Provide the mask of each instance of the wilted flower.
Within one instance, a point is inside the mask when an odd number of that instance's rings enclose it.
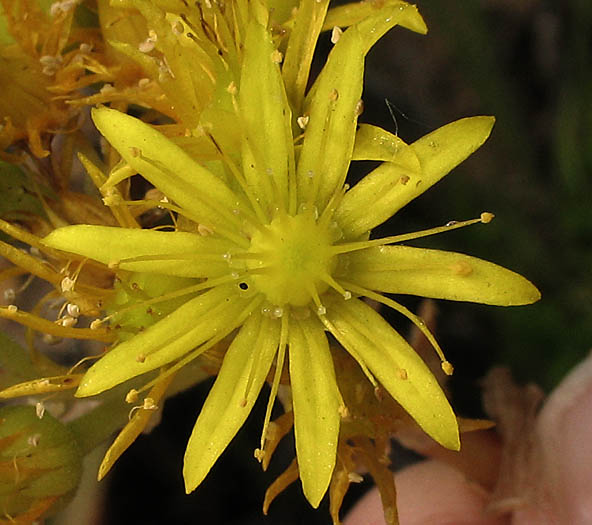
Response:
[[[227,88],[235,124],[227,135],[239,137],[236,151],[211,138],[218,152],[217,160],[204,166],[154,128],[129,115],[104,107],[92,111],[95,125],[122,157],[101,189],[103,193],[138,172],[166,196],[158,204],[174,213],[174,232],[84,225],[56,229],[44,240],[47,246],[109,265],[126,283],[140,275],[146,281],[172,278],[193,279],[185,285],[162,290],[162,295],[134,302],[133,309],[143,304],[148,314],[158,302],[184,297],[184,302],[108,352],[83,376],[77,396],[92,396],[149,371],[160,371],[142,390],[158,387],[166,378],[223,340],[231,341],[216,380],[198,418],[186,450],[184,472],[187,492],[195,490],[246,419],[269,375],[272,388],[258,458],[263,460],[268,422],[288,356],[299,476],[307,499],[316,508],[328,488],[335,467],[340,423],[349,410],[340,393],[327,332],[348,351],[375,389],[382,385],[430,436],[447,448],[460,448],[457,421],[444,393],[428,368],[408,344],[363,298],[374,299],[406,315],[429,337],[439,353],[445,372],[453,370],[420,319],[384,293],[401,293],[508,306],[530,303],[540,298],[537,289],[524,278],[499,266],[461,254],[403,246],[399,243],[493,218],[486,212],[480,218],[420,232],[371,240],[368,233],[444,176],[486,140],[493,124],[492,117],[476,117],[451,123],[409,145],[380,128],[358,124],[365,55],[378,38],[399,22],[424,33],[425,27],[415,8],[401,2],[388,2],[341,33],[320,75],[304,98],[309,63],[304,60],[306,72],[290,73],[295,46],[307,37],[305,21],[325,15],[315,12],[314,2],[302,2],[288,43],[284,65],[267,24],[268,16],[260,5],[246,22],[238,73]],[[345,181],[351,160],[385,161],[350,190]],[[110,205],[134,205],[114,198]]]

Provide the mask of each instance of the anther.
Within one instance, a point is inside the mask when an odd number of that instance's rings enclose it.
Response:
[[[72,303],[68,303],[66,308],[68,315],[75,318],[80,316],[80,307],[76,304]]]
[[[355,114],[358,118],[364,111],[364,103],[362,99],[361,99],[356,103],[355,110]]]
[[[43,402],[37,402],[35,405],[35,409],[37,417],[40,419],[42,419],[45,413],[45,404],[44,406]]]
[[[132,389],[126,394],[125,399],[126,403],[127,403],[131,404],[136,402],[138,398],[138,392],[136,389]]]
[[[348,472],[348,481],[351,483],[360,483],[363,481],[363,477],[359,474],[355,472]]]
[[[449,376],[453,374],[454,368],[452,364],[448,361],[447,362],[446,360],[441,363],[441,367],[445,374]]]
[[[342,34],[343,34],[343,30],[339,27],[338,26],[334,26],[331,33],[331,42],[332,44],[336,44],[339,40]]]
[[[492,221],[495,216],[493,213],[487,212],[483,212],[482,214],[481,212],[480,218],[482,223],[486,224]]]
[[[101,326],[103,322],[101,319],[96,319],[91,322],[89,327],[91,330],[95,330],[100,329]]]
[[[305,130],[307,126],[310,119],[311,118],[307,115],[305,116],[301,116],[297,118],[297,123],[299,127],[303,130]]]
[[[61,282],[60,284],[61,290],[63,293],[72,291],[74,289],[75,281],[69,277],[64,277]]]
[[[276,64],[280,64],[281,63],[283,59],[283,54],[277,49],[272,52],[271,57],[272,61]]]
[[[39,443],[41,436],[41,434],[37,433],[38,434],[34,434],[28,437],[27,440],[28,445],[32,446],[33,447],[37,447]]]

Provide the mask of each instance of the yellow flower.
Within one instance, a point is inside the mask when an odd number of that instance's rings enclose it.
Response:
[[[430,436],[447,448],[460,448],[457,420],[444,394],[430,370],[408,344],[363,298],[376,299],[408,316],[435,342],[421,321],[383,293],[400,293],[501,305],[528,304],[540,298],[537,289],[523,277],[490,263],[461,254],[402,246],[400,242],[478,222],[489,222],[490,216],[412,234],[369,240],[369,231],[396,213],[400,208],[434,184],[485,141],[493,124],[492,117],[476,117],[452,123],[409,145],[382,129],[358,124],[365,55],[377,39],[401,20],[426,30],[414,6],[392,1],[341,33],[319,77],[305,98],[303,81],[286,81],[289,76],[261,16],[250,17],[243,43],[240,76],[229,91],[234,104],[235,131],[240,137],[240,154],[220,148],[219,160],[204,167],[168,138],[136,118],[104,107],[92,111],[96,127],[124,159],[112,172],[103,190],[138,172],[168,198],[162,205],[179,215],[175,232],[82,225],[57,229],[44,240],[48,246],[107,264],[124,276],[129,272],[197,279],[187,287],[164,294],[161,299],[190,297],[172,312],[129,339],[119,343],[86,372],[76,396],[93,396],[146,372],[159,370],[159,378],[147,383],[146,390],[225,339],[231,341],[216,380],[195,424],[185,455],[184,477],[188,493],[197,487],[247,418],[269,374],[272,386],[258,459],[264,458],[266,431],[287,355],[299,473],[305,496],[316,508],[329,486],[335,465],[340,423],[347,411],[338,388],[327,332],[353,356],[372,385],[384,387]],[[350,161],[366,159],[385,161],[351,190],[345,183]],[[290,39],[289,46],[305,34],[296,32]],[[452,369],[438,348],[446,372]]]

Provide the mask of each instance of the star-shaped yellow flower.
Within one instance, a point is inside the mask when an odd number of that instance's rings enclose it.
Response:
[[[130,167],[117,167],[105,185],[114,185],[132,173],[139,173],[168,198],[162,205],[177,213],[185,227],[161,231],[83,225],[60,228],[44,239],[48,246],[98,261],[125,272],[196,279],[191,285],[163,294],[163,300],[181,296],[189,298],[173,311],[133,337],[117,344],[87,371],[76,396],[92,396],[149,371],[160,370],[160,377],[169,375],[222,340],[231,339],[216,380],[199,415],[186,450],[184,472],[187,492],[196,489],[246,419],[269,375],[273,378],[265,429],[287,356],[299,473],[306,499],[316,508],[326,491],[335,465],[340,419],[347,411],[338,388],[327,333],[334,337],[355,359],[371,382],[382,385],[430,436],[447,448],[460,448],[457,420],[444,394],[431,372],[409,345],[363,298],[375,299],[403,313],[422,327],[422,322],[383,293],[400,293],[501,305],[527,304],[539,299],[539,291],[524,278],[499,266],[461,254],[402,246],[400,242],[465,225],[461,222],[417,233],[369,241],[369,231],[396,213],[400,208],[434,184],[485,141],[493,124],[492,117],[475,117],[450,124],[409,145],[380,128],[358,124],[365,55],[376,40],[401,19],[413,18],[420,29],[423,23],[413,6],[394,2],[351,26],[340,35],[319,77],[304,99],[287,79],[269,29],[254,16],[246,26],[240,74],[231,90],[241,152],[220,151],[220,161],[204,167],[168,138],[136,118],[104,107],[93,111],[94,124]],[[351,160],[376,159],[384,162],[350,190],[345,182]],[[304,134],[294,125],[293,110],[302,106]],[[474,222],[489,222],[491,214],[485,214]],[[441,355],[445,371],[452,368]],[[264,431],[259,458],[264,454]]]

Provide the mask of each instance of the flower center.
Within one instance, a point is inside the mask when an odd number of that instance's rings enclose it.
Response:
[[[327,283],[335,266],[334,257],[331,249],[332,241],[330,233],[327,228],[319,224],[312,213],[303,213],[295,216],[281,215],[253,235],[249,252],[257,257],[247,262],[248,269],[253,271],[252,283],[259,292],[263,293],[272,304],[281,306],[285,304],[296,306],[305,306],[317,295],[321,295],[328,287]]]

